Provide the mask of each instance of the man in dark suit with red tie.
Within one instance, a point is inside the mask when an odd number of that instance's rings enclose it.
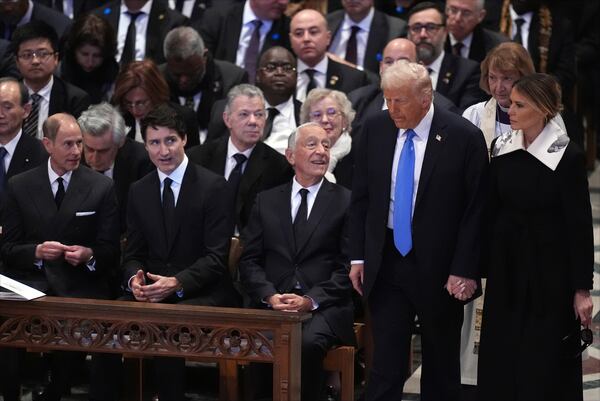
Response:
[[[320,400],[323,381],[322,363],[328,349],[337,344],[352,344],[354,340],[352,327],[353,313],[350,282],[348,278],[348,254],[347,229],[350,194],[344,187],[328,182],[324,177],[329,161],[329,140],[324,129],[314,123],[307,123],[299,127],[290,135],[286,157],[295,170],[293,181],[258,194],[248,225],[241,235],[244,249],[240,262],[241,281],[256,307],[269,307],[275,310],[291,312],[312,312],[312,317],[302,326],[302,341],[301,400]]]
[[[354,288],[367,299],[371,317],[374,346],[373,362],[365,400],[402,400],[403,385],[409,374],[409,351],[415,316],[419,318],[422,334],[423,360],[421,382],[421,400],[458,400],[460,385],[459,347],[464,302],[472,297],[478,287],[480,242],[488,158],[482,132],[459,116],[432,105],[432,86],[427,70],[421,65],[400,60],[386,70],[381,80],[388,109],[369,118],[365,123],[357,149],[351,208],[350,238],[352,266],[350,275]]]
[[[150,112],[142,121],[142,133],[149,156],[157,169],[133,184],[129,193],[127,217],[127,242],[123,259],[124,287],[129,290],[129,297],[141,302],[186,304],[216,306],[236,306],[237,298],[226,265],[230,234],[225,199],[226,183],[223,178],[189,161],[184,152],[186,140],[184,123],[178,113],[169,105],[161,105]],[[183,358],[155,358],[154,370],[159,398],[167,400],[184,400],[185,362]]]

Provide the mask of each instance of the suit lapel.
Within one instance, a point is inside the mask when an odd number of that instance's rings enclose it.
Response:
[[[30,188],[30,198],[34,206],[37,210],[40,218],[40,222],[39,227],[44,230],[44,238],[52,238],[55,231],[56,233],[55,225],[50,223],[55,219],[57,212],[56,206],[50,184],[47,167],[47,163],[42,163],[37,169],[35,179]]]
[[[389,28],[387,20],[383,14],[375,11],[368,36],[365,52],[364,62],[363,62],[365,69],[368,69],[378,71],[379,57],[381,57],[379,50],[384,48],[388,41],[387,35],[389,30]]]
[[[57,232],[64,232],[65,228],[72,220],[78,210],[78,206],[82,204],[84,199],[85,199],[92,188],[88,185],[87,186],[82,174],[81,167],[73,171],[70,182],[69,183],[61,206],[56,215],[55,223]]]
[[[172,232],[173,233],[171,238],[167,238],[168,250],[167,254],[170,254],[175,243],[180,230],[182,220],[185,218],[185,212],[193,209],[190,203],[193,198],[190,194],[191,191],[196,190],[196,181],[195,166],[193,163],[189,163],[184,174],[175,209],[175,219],[173,223],[174,225]],[[165,234],[166,236],[166,229]]]
[[[390,195],[391,177],[396,145],[397,142],[399,129],[395,125],[388,112],[386,111],[388,114],[380,133],[383,135],[376,135],[380,132],[372,132],[368,133],[373,137],[376,136],[379,140],[375,142],[375,146],[369,148],[374,150],[375,154],[380,154],[381,166],[383,166],[382,175],[384,182],[383,188],[387,192],[383,198],[389,203]],[[381,206],[386,208],[389,206]]]
[[[212,171],[222,176],[226,175],[225,174],[225,168],[226,164],[227,152],[228,136],[223,136],[219,141],[216,146],[208,167]]]
[[[440,118],[437,110],[434,109],[434,113],[423,161],[415,203],[415,210],[417,208],[430,179],[439,155],[444,145],[447,135],[445,128],[446,124]]]
[[[317,227],[322,219],[327,209],[332,198],[331,193],[333,186],[325,178],[316,197],[308,219],[306,230],[306,234],[303,239],[302,243],[298,244],[298,248],[296,250],[296,255],[299,255],[305,247]]]
[[[26,144],[22,133],[21,139],[18,142],[13,155],[7,172],[6,173],[6,177],[12,177],[12,176],[29,169],[30,159],[31,147]]]
[[[262,174],[265,164],[263,160],[265,157],[264,147],[264,143],[258,142],[251,154],[241,179],[236,199],[236,216],[240,213],[243,202],[246,198],[248,192],[255,182],[259,179]]]
[[[147,33],[146,37],[149,39],[154,38],[161,38],[165,36],[162,33],[166,26],[166,16],[167,11],[162,2],[157,0],[153,1],[149,16],[148,22]],[[162,59],[162,44],[157,47],[153,40],[146,40],[146,47],[145,51],[146,57],[158,60]]]
[[[292,221],[291,214],[291,195],[292,185],[291,180],[288,184],[281,187],[278,194],[279,199],[277,203],[282,206],[277,208],[278,212],[283,235],[289,246],[289,249],[295,252],[295,244]]]
[[[294,113],[295,121],[297,126],[301,125],[300,118],[300,114],[302,103],[295,98],[293,99],[294,109]]]
[[[148,216],[155,216],[156,235],[159,237],[157,242],[151,246],[161,247],[161,252],[157,252],[165,258],[168,258],[168,241],[164,224],[164,218],[161,200],[160,183],[156,168],[152,174],[150,184],[144,187],[145,197],[148,201],[145,206],[148,209],[144,212]]]
[[[233,10],[228,15],[228,23],[226,26],[230,28],[231,30],[229,34],[225,33],[225,37],[228,42],[223,44],[224,45],[225,57],[222,58],[235,64],[236,60],[236,55],[240,39],[241,32],[243,23],[243,4],[233,8]]]
[[[342,78],[340,66],[337,62],[334,61],[330,58],[328,58],[328,65],[326,77],[325,87],[331,89],[338,89],[341,85],[341,78]]]
[[[63,83],[58,77],[54,76],[53,78],[53,82],[51,90],[49,103],[48,116],[55,114],[62,111],[61,102],[66,99],[66,91]]]
[[[448,52],[444,57],[442,63],[438,76],[437,83],[435,90],[443,95],[447,95],[450,91],[452,79],[456,68],[455,61],[454,57]]]
[[[382,109],[384,102],[383,92],[379,90],[379,92],[371,102],[370,102],[365,111],[365,115],[368,116],[380,112]]]

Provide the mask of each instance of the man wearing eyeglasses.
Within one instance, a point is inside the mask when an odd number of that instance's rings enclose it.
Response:
[[[445,25],[446,17],[440,5],[432,2],[424,2],[416,5],[411,11],[408,22],[408,38],[416,44],[418,61],[428,69],[434,90],[450,99],[461,111],[473,104],[485,99],[486,95],[479,87],[480,72],[478,63],[452,54],[444,51],[444,44],[446,40],[447,32]]]
[[[293,174],[291,168],[283,156],[261,141],[266,121],[266,116],[264,95],[260,89],[252,85],[246,84],[241,84],[234,87],[227,95],[227,102],[222,117],[229,134],[198,147],[193,148],[188,151],[189,159],[226,178],[228,182],[228,196],[224,201],[229,205],[231,213],[234,218],[230,234],[239,233],[246,225],[257,193],[281,184],[290,179]]]
[[[14,33],[12,43],[16,59],[16,65],[23,78],[23,82],[28,89],[31,100],[31,111],[23,125],[23,134],[43,139],[42,124],[50,116],[57,113],[68,113],[77,118],[83,110],[87,109],[91,102],[89,95],[82,90],[53,75],[58,65],[58,37],[54,29],[43,21],[33,21],[17,28]]]
[[[204,42],[195,29],[188,27],[178,27],[167,33],[164,44],[164,54],[167,62],[159,67],[169,85],[171,101],[191,109],[196,115],[200,131],[200,142],[202,143],[209,139],[207,136],[211,110],[216,101],[223,99],[232,87],[239,84],[248,82],[248,76],[246,71],[230,62],[215,59],[205,47]]]
[[[447,19],[448,35],[445,45],[445,51],[458,56],[481,62],[489,51],[497,45],[509,39],[503,35],[482,27],[481,24],[486,15],[486,11],[484,7],[485,0],[447,0],[445,11]]]

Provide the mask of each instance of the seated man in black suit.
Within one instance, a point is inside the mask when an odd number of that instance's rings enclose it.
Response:
[[[257,193],[281,184],[290,179],[293,173],[289,165],[283,156],[262,142],[263,133],[266,119],[265,102],[262,91],[253,85],[242,84],[232,88],[227,97],[227,102],[222,117],[229,131],[229,136],[224,136],[212,142],[190,149],[188,153],[191,160],[226,178],[228,182],[228,205],[233,216],[235,227],[231,226],[229,234],[241,231],[246,224]]]
[[[211,111],[215,102],[224,98],[231,88],[239,84],[248,82],[248,75],[243,69],[227,61],[215,60],[206,48],[202,39],[195,29],[188,27],[178,27],[168,33],[164,43],[164,53],[167,63],[158,67],[164,76],[170,88],[170,100],[183,106],[190,108],[196,115],[200,132],[200,143],[206,141]]]
[[[508,40],[507,37],[497,32],[482,27],[482,23],[486,15],[485,0],[447,0],[445,11],[447,19],[448,36],[445,45],[445,51],[454,55],[470,59],[480,63],[485,57],[490,50],[499,44]]]
[[[373,6],[374,0],[361,0],[359,1],[342,1],[344,10],[337,10],[327,15],[328,26],[333,36],[329,51],[362,69],[366,69],[374,73],[378,73],[383,49],[390,40],[406,35],[406,22],[399,18],[393,17],[385,14]]]
[[[348,277],[349,263],[347,244],[347,230],[350,193],[347,189],[323,179],[329,162],[329,140],[324,129],[315,123],[306,123],[297,128],[290,136],[286,157],[294,167],[296,174],[292,181],[264,192],[258,195],[247,227],[242,234],[244,248],[239,265],[242,284],[256,307],[289,312],[312,312],[312,318],[303,324],[302,341],[301,400],[319,400],[323,383],[322,361],[327,351],[336,344],[351,344],[355,341],[352,328],[353,312],[351,297],[351,285]]]
[[[423,2],[416,5],[410,12],[409,21],[408,38],[417,45],[417,57],[420,63],[426,66],[430,74],[434,90],[450,99],[461,111],[473,104],[484,100],[488,97],[479,87],[480,72],[478,63],[474,61],[444,51],[444,45],[446,41],[447,31],[445,26],[446,17],[440,5],[432,2]]]
[[[117,34],[117,59],[122,67],[133,61],[148,58],[152,59],[155,63],[160,64],[165,61],[161,45],[168,32],[174,28],[185,24],[188,20],[178,12],[168,8],[168,2],[163,0],[155,0],[151,2],[146,0],[114,0],[109,3],[92,11],[92,13],[106,19],[115,30]]]
[[[53,296],[84,298],[109,299],[111,295],[108,279],[119,260],[119,230],[117,202],[111,180],[80,164],[82,141],[81,131],[75,119],[67,114],[55,114],[44,122],[44,134],[43,145],[50,156],[47,163],[11,178],[8,183],[6,202],[2,215],[2,246],[0,252],[9,276]],[[115,369],[107,369],[105,357],[93,355],[89,398],[97,400],[109,400],[117,398],[113,387],[105,385],[114,379]],[[67,388],[77,353],[53,353],[52,379],[49,394],[51,400],[59,400],[63,391]]]
[[[131,185],[128,202],[127,223],[127,241],[123,259],[124,286],[130,291],[128,298],[141,302],[186,304],[216,306],[233,306],[237,304],[237,298],[226,265],[230,234],[225,199],[226,183],[223,178],[189,161],[184,152],[186,140],[184,125],[180,116],[172,107],[165,104],[154,108],[142,121],[142,133],[149,156],[157,169]],[[183,358],[156,358],[154,366],[158,393],[161,400],[184,400],[185,362]]]
[[[32,21],[17,28],[13,34],[12,45],[16,59],[16,65],[32,100],[32,109],[23,126],[24,134],[42,139],[42,123],[50,116],[57,113],[67,113],[77,117],[90,105],[91,101],[89,95],[79,88],[68,83],[53,74],[57,68],[59,60],[58,55],[58,37],[54,28],[42,21]]]
[[[351,132],[353,136],[358,136],[361,132],[363,123],[371,116],[377,114],[382,110],[387,110],[387,105],[384,100],[383,92],[379,84],[372,84],[352,91],[348,96],[356,113],[356,117],[353,122]],[[389,42],[384,49],[382,61],[380,63],[380,75],[382,76],[386,69],[400,60],[404,60],[416,62],[417,57],[415,44],[409,40],[404,38],[397,38]],[[456,113],[461,114],[459,109],[449,100],[441,94],[434,92],[433,102],[436,107],[443,108]]]
[[[337,62],[327,57],[326,52],[331,40],[331,33],[328,29],[325,17],[316,10],[306,9],[295,14],[290,25],[290,39],[293,51],[298,59],[297,66],[298,77],[296,98],[301,101],[305,99],[308,92],[315,87],[334,89],[347,93],[355,89],[370,83],[365,72],[359,70]]]
[[[28,0],[17,0],[15,1],[0,1],[0,38],[11,40],[13,32],[16,28],[32,21],[44,21],[53,27],[60,38],[67,32],[71,25],[71,19],[59,12],[37,2],[31,2]]]
[[[93,106],[83,112],[78,121],[83,133],[83,152],[86,165],[113,180],[116,194],[119,205],[121,234],[126,232],[126,221],[127,199],[130,185],[153,170],[153,166],[143,145],[126,136],[126,126],[123,118],[116,108],[105,102]]]
[[[248,73],[249,82],[254,83],[259,55],[267,49],[273,46],[278,45],[289,48],[289,18],[284,14],[288,0],[247,0],[242,3],[240,2],[226,6],[216,6],[206,12],[200,22],[196,22],[192,26],[198,30],[211,54],[217,59],[229,61],[245,69]]]

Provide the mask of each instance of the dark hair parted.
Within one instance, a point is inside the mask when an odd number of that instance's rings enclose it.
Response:
[[[535,73],[530,75],[524,76],[515,82],[513,86],[513,90],[526,97],[546,116],[545,120],[547,122],[558,114],[562,110],[561,97],[561,89],[557,79],[550,75],[541,73]]]
[[[29,92],[25,85],[20,81],[13,77],[3,77],[1,78],[0,79],[0,84],[7,83],[13,83],[17,85],[18,85],[19,89],[20,99],[20,105],[23,106],[28,103],[30,99]]]
[[[16,28],[12,35],[11,46],[12,51],[16,56],[21,44],[27,41],[35,39],[45,39],[49,41],[52,48],[55,52],[58,51],[58,36],[54,28],[45,22],[36,20],[27,23]]]
[[[74,58],[74,52],[80,47],[84,45],[92,45],[97,47],[101,50],[102,56],[106,59],[113,58],[117,53],[117,40],[114,28],[104,19],[93,14],[86,14],[76,19],[66,41],[65,54],[70,53]]]
[[[442,5],[438,3],[436,3],[429,1],[425,1],[416,4],[410,11],[408,15],[409,20],[413,14],[429,9],[433,9],[437,10],[441,17],[441,22],[444,26],[446,23],[446,16],[445,11]]]
[[[175,131],[182,140],[186,137],[186,126],[184,120],[175,109],[166,103],[162,103],[150,111],[140,122],[141,128],[141,133],[145,142],[146,138],[146,131],[149,126],[155,129],[159,127],[164,127]]]
[[[490,68],[504,73],[516,72],[521,77],[535,73],[535,69],[531,57],[526,49],[520,44],[513,42],[505,42],[498,45],[492,49],[481,63],[480,67],[481,71],[480,86],[486,93],[491,94],[489,84],[489,74]]]

